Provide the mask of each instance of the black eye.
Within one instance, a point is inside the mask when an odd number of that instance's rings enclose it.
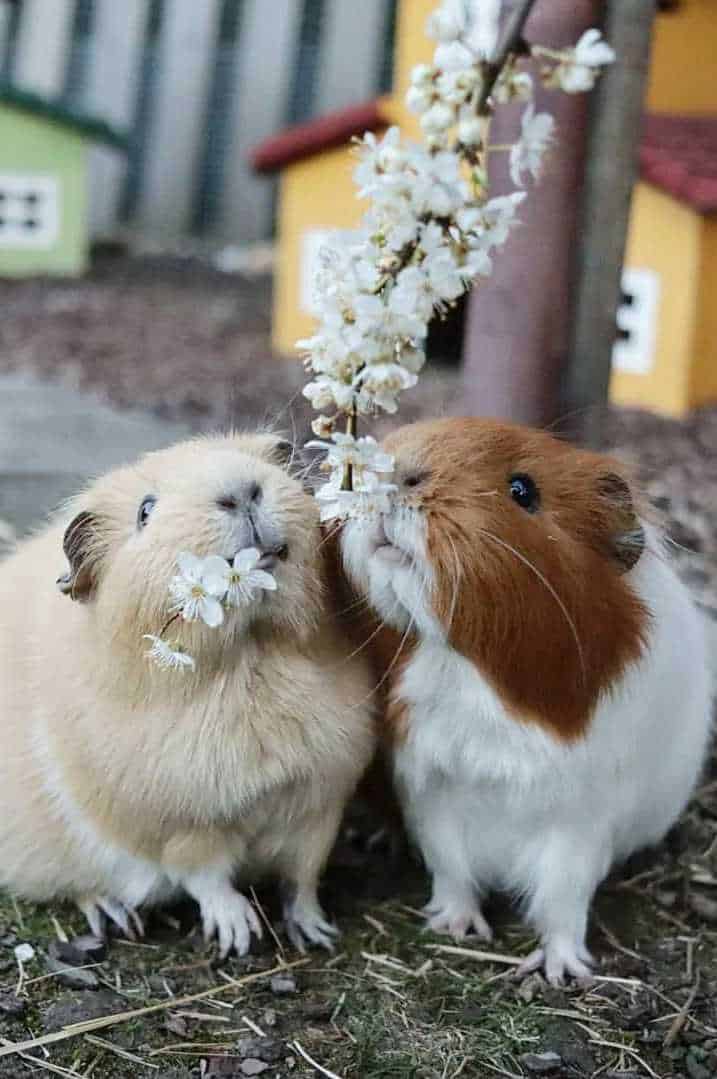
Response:
[[[147,495],[142,501],[138,510],[137,519],[137,526],[140,530],[145,527],[148,521],[152,511],[157,501],[156,497],[152,495]]]
[[[426,474],[422,473],[410,473],[403,480],[403,486],[411,488],[416,487],[422,483],[426,479]]]
[[[535,513],[539,509],[540,503],[540,494],[537,486],[531,477],[525,474],[516,474],[510,478],[509,487],[511,498],[522,508],[531,513]]]

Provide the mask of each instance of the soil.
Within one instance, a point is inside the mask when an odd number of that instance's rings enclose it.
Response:
[[[152,914],[144,942],[112,941],[106,956],[87,966],[87,986],[58,970],[56,940],[87,931],[70,907],[41,908],[0,898],[0,1047],[60,1032],[61,1039],[0,1058],[0,1078],[53,1074],[121,1079],[143,1075],[166,1079],[329,1075],[350,1079],[527,1076],[707,1079],[717,1074],[717,765],[713,759],[688,810],[662,846],[625,865],[600,888],[591,919],[590,945],[597,959],[595,979],[557,991],[536,975],[518,983],[507,958],[526,954],[533,942],[510,905],[498,901],[489,913],[498,933],[490,947],[467,940],[465,955],[444,950],[451,942],[421,933],[417,910],[427,898],[426,875],[409,851],[366,841],[378,823],[354,812],[347,823],[326,877],[324,901],[344,933],[335,955],[297,956],[283,938],[272,888],[256,897],[276,930],[246,958],[220,962],[198,933],[193,905]],[[86,281],[61,283],[39,281],[1,284],[0,370],[21,369],[93,390],[120,406],[141,404],[200,429],[268,420],[302,438],[309,412],[299,395],[304,376],[298,363],[272,356],[268,341],[269,282],[220,274],[199,263],[118,260],[101,264]],[[610,413],[608,442],[632,462],[670,535],[676,564],[705,610],[717,617],[717,410],[707,410],[680,424],[635,411]],[[456,373],[445,367],[428,376],[400,414],[402,420],[455,407],[459,395]],[[20,970],[13,949],[26,940],[36,954]],[[262,972],[298,961],[277,980]],[[94,1018],[95,1029],[67,1027]]]

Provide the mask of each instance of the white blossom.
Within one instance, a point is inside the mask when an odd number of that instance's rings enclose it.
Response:
[[[226,561],[218,556],[213,556],[203,559],[187,552],[181,552],[177,557],[178,574],[173,577],[170,584],[170,593],[174,601],[173,611],[180,613],[184,621],[201,621],[214,629],[224,621],[224,612],[221,602],[224,592],[222,573],[222,564]]]
[[[462,36],[467,28],[466,9],[464,0],[444,0],[441,6],[429,16],[426,26],[426,32],[428,36],[440,42],[453,42]]]
[[[578,93],[591,90],[595,84],[601,68],[614,62],[616,53],[602,38],[601,32],[595,28],[585,31],[574,48],[566,51],[564,58],[552,74],[550,80],[550,85],[556,85],[568,93]]]
[[[521,121],[521,136],[518,142],[513,145],[510,152],[510,174],[513,181],[519,187],[523,187],[523,173],[527,171],[534,179],[538,179],[544,153],[551,140],[554,128],[554,118],[548,113],[536,113],[532,102],[524,111]]]
[[[512,147],[489,146],[490,116],[476,109],[492,72],[487,60],[495,55],[500,0],[443,0],[428,22],[428,32],[437,42],[432,62],[414,67],[405,103],[419,118],[423,144],[406,143],[395,125],[380,136],[368,132],[360,143],[354,176],[360,197],[370,201],[359,229],[335,236],[321,253],[315,295],[320,324],[312,338],[301,343],[311,377],[303,392],[317,410],[329,410],[311,425],[323,442],[310,444],[326,451],[330,480],[318,494],[322,519],[380,512],[393,491],[375,442],[335,432],[341,414],[371,415],[378,410],[395,413],[401,393],[415,384],[425,361],[425,341],[432,316],[458,300],[474,278],[492,273],[494,251],[504,245],[516,223],[523,190],[489,200],[486,163],[488,154],[509,148],[510,175],[519,189],[527,176],[536,179],[555,127],[551,115],[534,111],[532,76],[519,68],[521,58],[509,57],[489,89],[492,109],[510,101],[526,101],[519,139]],[[585,33],[574,49],[558,51],[533,46],[533,55],[549,57],[549,83],[572,92],[592,86],[599,68],[615,57],[596,30]],[[342,490],[349,466],[354,491]]]
[[[151,646],[145,653],[146,657],[150,659],[160,668],[170,670],[195,670],[196,665],[194,659],[185,652],[178,648],[174,648],[168,643],[158,636],[147,634],[142,638],[151,642]]]
[[[247,548],[240,551],[235,555],[231,564],[225,561],[225,568],[222,572],[222,577],[225,588],[224,603],[226,607],[234,608],[239,607],[251,601],[257,591],[265,590],[272,591],[277,590],[277,584],[273,575],[258,566],[262,556],[257,548]]]
[[[14,954],[17,961],[21,965],[32,960],[35,956],[35,950],[31,944],[25,942],[15,946],[14,950]]]
[[[326,451],[325,465],[331,470],[342,473],[346,465],[352,465],[355,481],[359,487],[363,486],[363,477],[369,473],[392,473],[394,465],[394,458],[383,451],[373,437],[367,436],[356,438],[348,433],[336,432],[332,436],[332,441],[311,441],[306,444],[307,448],[316,448]]]
[[[336,518],[349,518],[364,519],[390,512],[391,501],[396,489],[392,484],[379,484],[373,489],[369,491],[360,490],[344,491],[338,486],[332,483],[327,483],[317,491],[316,497],[320,504],[320,518],[322,522]]]

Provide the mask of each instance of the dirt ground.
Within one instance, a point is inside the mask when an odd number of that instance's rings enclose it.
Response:
[[[145,942],[112,941],[108,952],[83,958],[60,940],[85,931],[79,917],[67,906],[49,910],[0,899],[0,1078],[52,1074],[120,1079],[144,1075],[165,1079],[334,1075],[349,1079],[436,1078],[545,1075],[708,1079],[717,1072],[717,764],[713,760],[686,814],[662,847],[621,868],[600,890],[591,921],[590,945],[598,960],[593,980],[561,990],[549,988],[537,974],[520,983],[512,977],[513,958],[529,951],[532,940],[508,905],[499,901],[489,913],[499,932],[488,949],[469,939],[458,953],[447,940],[422,934],[417,910],[428,896],[425,875],[411,855],[366,844],[375,822],[356,817],[348,821],[326,879],[324,901],[344,932],[336,955],[297,956],[276,929],[247,959],[220,963],[200,939],[192,905],[151,916]],[[269,420],[301,435],[308,413],[298,395],[303,379],[300,367],[271,357],[267,338],[269,282],[242,280],[183,263],[120,261],[102,265],[83,283],[0,283],[0,370],[24,369],[93,389],[118,405],[143,405],[201,428]],[[615,412],[609,418],[609,442],[633,462],[668,529],[677,566],[705,610],[717,617],[717,409],[678,424],[637,413]],[[458,399],[456,375],[445,367],[432,374],[402,410],[402,420],[451,408]],[[26,940],[36,953],[20,970],[13,948]],[[257,896],[268,920],[277,919],[272,889]],[[2,1055],[5,1044],[38,1040],[23,1056]],[[272,976],[275,966],[301,964]]]

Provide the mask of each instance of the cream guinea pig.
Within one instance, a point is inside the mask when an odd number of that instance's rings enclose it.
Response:
[[[510,891],[522,901],[527,919],[540,935],[541,945],[521,966],[524,973],[543,966],[551,983],[589,974],[591,959],[585,944],[589,904],[597,886],[615,862],[661,839],[684,808],[701,770],[710,732],[710,687],[702,625],[686,591],[666,561],[656,531],[639,515],[629,484],[616,461],[569,446],[542,432],[479,419],[451,419],[405,426],[385,440],[384,449],[396,457],[396,503],[376,527],[348,521],[340,541],[347,574],[395,634],[385,723],[391,734],[393,769],[406,820],[432,875],[433,895],[425,910],[428,928],[460,937],[471,929],[487,940],[492,933],[481,911],[481,899],[490,888]]]
[[[206,937],[217,935],[222,954],[248,951],[251,933],[261,937],[261,922],[248,900],[232,886],[235,874],[246,883],[265,873],[277,876],[286,889],[285,919],[292,942],[329,946],[335,933],[317,902],[317,882],[337,833],[344,808],[371,757],[375,740],[370,673],[362,657],[353,655],[330,610],[316,503],[286,469],[286,445],[270,434],[199,438],[147,456],[134,465],[106,475],[73,501],[63,519],[22,544],[0,569],[0,886],[31,900],[74,899],[97,933],[107,917],[127,933],[142,929],[137,910],[184,890],[199,903]],[[276,592],[261,592],[214,630],[201,623],[175,623],[172,630],[196,662],[196,670],[162,671],[148,661],[143,634],[159,634],[171,603],[168,589],[179,551],[230,556],[249,546],[257,547],[277,580]],[[63,572],[63,544],[70,572]]]

